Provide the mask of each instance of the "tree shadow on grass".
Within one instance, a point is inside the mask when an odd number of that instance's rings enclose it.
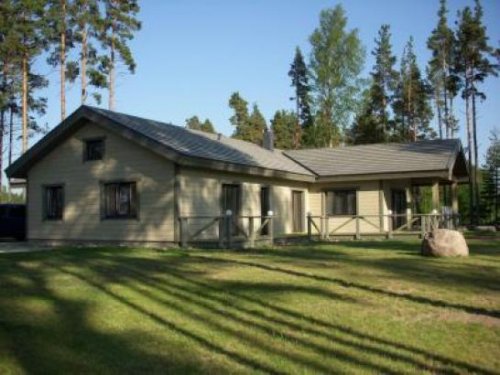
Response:
[[[347,350],[341,350],[342,347],[404,363],[420,369],[433,372],[437,370],[442,373],[459,373],[449,366],[462,368],[479,373],[488,373],[488,370],[466,364],[394,344],[389,341],[376,339],[349,329],[312,319],[285,309],[268,304],[258,299],[231,292],[234,286],[224,284],[224,288],[209,286],[206,282],[194,280],[176,272],[170,272],[162,277],[150,275],[141,271],[142,267],[127,264],[121,260],[112,265],[103,265],[93,262],[86,264],[98,275],[105,278],[119,269],[123,283],[136,292],[177,311],[195,320],[201,320],[212,329],[234,336],[252,346],[318,372],[331,372],[331,368],[300,354],[291,354],[275,347],[247,333],[258,331],[269,336],[270,340],[278,331],[280,336],[307,350],[311,349],[320,354],[333,357],[337,360],[364,367],[373,371],[385,373],[398,373],[393,369],[362,357],[354,356]],[[237,301],[243,299],[264,308],[264,310],[229,304],[227,299],[220,296],[220,292],[233,294]],[[287,332],[305,333],[313,337],[319,337],[335,344],[335,349],[329,346]],[[400,353],[401,349],[429,357],[441,363],[430,365],[424,359],[417,359],[406,353]],[[242,325],[245,329],[237,330],[226,325],[228,321]],[[77,272],[59,269],[85,281]],[[367,339],[372,341],[368,344],[359,342]],[[318,329],[318,327],[326,326],[327,330]],[[134,285],[139,281],[144,287]],[[266,313],[266,309],[273,314]],[[151,292],[151,288],[157,292]]]
[[[396,292],[352,281],[310,273],[303,272],[287,268],[243,260],[231,259],[205,256],[201,255],[190,255],[193,257],[205,258],[209,262],[224,262],[233,264],[258,268],[265,270],[324,282],[333,283],[340,286],[348,288],[352,288],[375,294],[402,299],[417,303],[425,304],[437,307],[450,308],[460,310],[469,313],[482,315],[496,318],[500,318],[500,310],[492,310],[449,302],[411,294],[410,293]]]
[[[65,252],[32,256],[42,260],[38,269],[1,268],[7,271],[0,274],[1,284],[12,287],[12,295],[0,293],[0,310],[3,314],[8,308],[11,295],[42,296],[47,299],[57,312],[58,321],[64,328],[59,330],[40,324],[34,341],[27,329],[38,326],[24,320],[19,332],[14,321],[2,320],[0,330],[6,332],[9,349],[27,372],[57,372],[65,368],[83,369],[81,372],[90,372],[92,364],[104,372],[143,371],[195,373],[207,372],[207,368],[199,365],[191,352],[181,359],[154,355],[146,352],[135,342],[144,332],[130,330],[123,334],[105,334],[90,326],[87,317],[91,301],[76,301],[63,298],[47,284],[50,272],[65,276],[64,281],[70,285],[77,281],[106,296],[141,319],[146,318],[162,329],[170,330],[208,351],[221,355],[242,368],[269,373],[284,373],[279,363],[285,362],[316,372],[330,372],[335,370],[318,358],[324,357],[375,372],[396,373],[394,362],[425,371],[454,374],[466,371],[487,374],[492,372],[477,366],[430,353],[421,349],[368,334],[337,324],[333,324],[269,302],[265,297],[267,287],[273,293],[294,292],[295,285],[267,283],[257,293],[260,297],[255,297],[255,282],[242,280],[237,282],[211,279],[209,271],[195,270],[204,265],[205,270],[211,270],[215,267],[234,267],[235,263],[192,255],[143,257],[98,250],[79,253]],[[242,341],[254,351],[260,351],[280,359],[278,363],[261,360],[219,342],[214,342],[204,334],[196,332],[172,320],[170,316],[155,309],[155,304],[184,315],[187,319],[200,322],[208,329]],[[115,284],[154,302],[153,306],[143,305],[110,287]],[[353,303],[357,302],[335,294],[321,294],[325,290],[313,286],[319,297]],[[272,345],[271,341],[276,339],[276,335],[287,340],[296,350],[289,352],[280,345]],[[11,278],[20,274],[29,281],[24,288],[13,284]],[[26,340],[30,342],[29,350],[22,352],[22,343]],[[308,293],[309,287],[300,285],[297,290],[301,293]],[[249,268],[261,265],[236,262]],[[214,372],[227,372],[226,368],[214,368]],[[13,338],[7,336],[14,331]]]

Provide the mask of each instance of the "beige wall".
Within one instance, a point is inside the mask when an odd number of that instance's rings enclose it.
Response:
[[[377,215],[380,213],[379,192],[379,181],[364,181],[362,182],[336,183],[318,184],[313,187],[309,195],[310,199],[309,204],[311,208],[311,214],[314,216],[324,214],[322,207],[324,199],[324,191],[328,190],[343,189],[357,189],[358,215],[366,215],[364,220],[360,220],[360,230],[364,233],[376,233],[380,232],[380,219]],[[356,232],[356,225],[355,220],[351,220],[347,217],[330,217],[328,220],[328,230],[332,231],[337,228],[342,227],[334,234],[351,234]],[[320,219],[315,219],[316,224],[320,227]],[[314,227],[313,232],[317,232]],[[385,206],[385,200],[382,205]]]
[[[238,175],[204,171],[197,169],[191,169],[181,168],[179,177],[180,185],[179,197],[180,201],[180,216],[207,215],[212,216],[221,214],[221,190],[222,184],[241,184],[241,215],[250,216],[260,216],[260,188],[267,185],[270,189],[271,208],[275,216],[274,222],[276,235],[292,232],[292,190],[304,191],[305,208],[304,213],[304,224],[306,214],[308,210],[307,185],[303,183],[297,183],[266,178],[262,178],[244,175]],[[189,219],[189,231],[192,235],[198,229],[208,223],[209,219]],[[217,235],[218,231],[217,225],[213,225],[201,238]],[[247,230],[248,219],[242,219],[241,224]]]
[[[142,147],[92,124],[87,124],[36,164],[28,173],[28,239],[101,240],[134,241],[174,241],[173,223],[173,197],[174,171],[173,164]],[[139,219],[102,220],[100,214],[100,182],[113,180],[125,180],[136,181],[139,201]],[[43,221],[42,204],[42,186],[48,184],[60,184],[64,184],[65,194],[65,202],[64,217],[62,221]],[[105,136],[105,158],[101,161],[82,162],[84,139]]]

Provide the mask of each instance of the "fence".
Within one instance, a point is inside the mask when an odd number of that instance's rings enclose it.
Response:
[[[445,214],[434,213],[430,214],[396,214],[374,215],[332,216],[314,216],[310,214],[307,217],[307,232],[310,239],[317,235],[322,239],[326,240],[333,236],[352,236],[357,239],[361,239],[363,235],[383,235],[389,238],[399,234],[411,234],[423,236],[428,232],[437,228],[443,228],[452,229],[457,227],[460,221],[459,214]],[[336,225],[331,228],[332,221],[342,219],[342,223]],[[354,222],[354,232],[346,231],[345,227],[352,226]],[[362,226],[371,228],[371,230],[362,231]]]
[[[253,249],[256,241],[260,240],[268,242],[272,244],[274,240],[274,217],[272,211],[269,211],[267,216],[243,215],[233,215],[229,209],[225,214],[216,216],[183,216],[179,217],[179,231],[181,247],[186,247],[193,243],[211,242],[216,238],[219,248],[232,248],[236,242]],[[197,221],[206,221],[201,225],[195,225]],[[208,238],[202,238],[204,234],[208,234]],[[193,226],[196,230],[192,231]]]

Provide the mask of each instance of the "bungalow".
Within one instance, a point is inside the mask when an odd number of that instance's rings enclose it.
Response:
[[[183,236],[205,240],[223,238],[223,232],[268,234],[271,224],[273,234],[284,235],[306,232],[308,222],[320,217],[321,225],[313,223],[313,232],[351,234],[357,230],[366,233],[382,233],[392,228],[409,225],[412,220],[412,187],[425,184],[432,185],[434,208],[440,209],[439,185],[450,185],[451,194],[450,205],[455,213],[458,209],[456,194],[457,184],[467,178],[467,169],[461,143],[457,140],[438,140],[399,144],[382,144],[288,151],[274,149],[268,133],[263,147],[217,134],[210,134],[146,119],[83,105],[37,143],[6,170],[8,178],[26,179],[27,201],[27,239],[52,242],[111,242],[167,245],[180,242]],[[227,214],[232,216],[231,224],[225,226],[221,217]],[[272,210],[272,219],[267,218]]]

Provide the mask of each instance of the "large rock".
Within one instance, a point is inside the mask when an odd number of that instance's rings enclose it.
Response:
[[[468,256],[469,252],[468,246],[462,233],[454,230],[442,229],[435,229],[424,237],[421,247],[421,254],[427,256],[447,257],[452,256]]]

